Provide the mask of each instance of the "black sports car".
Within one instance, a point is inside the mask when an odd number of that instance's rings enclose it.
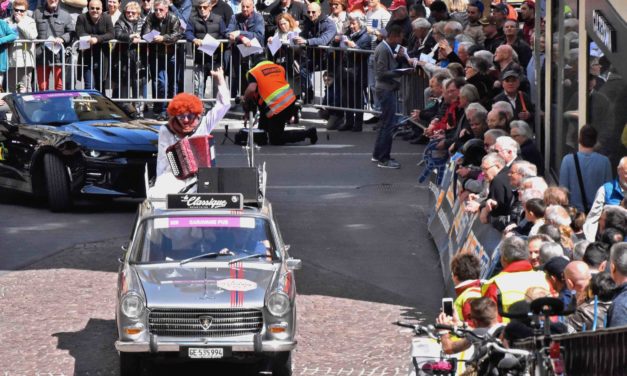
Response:
[[[97,91],[52,91],[32,93],[12,93],[2,98],[5,103],[0,105],[0,187],[7,188],[46,197],[52,211],[62,211],[71,207],[73,195],[83,195],[145,197],[144,177],[147,164],[150,178],[155,174],[159,124],[151,120],[134,120],[116,104]]]

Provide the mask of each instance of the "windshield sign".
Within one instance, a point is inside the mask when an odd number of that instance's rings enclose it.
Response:
[[[158,218],[145,220],[140,229],[140,236],[134,245],[133,260],[140,263],[153,263],[179,261],[191,259],[198,257],[202,262],[229,261],[244,258],[252,262],[267,262],[280,257],[271,231],[269,222],[264,218],[225,216],[220,217],[204,216],[180,216],[176,217]],[[215,253],[212,258],[202,256]]]
[[[255,228],[255,218],[237,217],[170,217],[168,218],[159,218],[155,219],[155,228],[176,228],[199,227],[209,227],[214,228],[218,227],[229,228]]]

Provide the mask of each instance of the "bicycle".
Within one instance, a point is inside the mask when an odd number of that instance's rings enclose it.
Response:
[[[473,370],[472,374],[476,374],[481,376],[494,375],[529,375],[528,371],[532,352],[519,349],[512,349],[503,347],[499,339],[495,335],[487,333],[483,335],[478,334],[473,330],[448,325],[436,324],[435,329],[446,330],[460,338],[466,338],[471,337],[479,342],[474,345],[476,347],[471,360],[465,362],[471,366]]]
[[[509,313],[499,312],[501,316],[513,319],[531,319],[531,327],[533,332],[532,341],[532,368],[535,376],[565,376],[563,349],[557,341],[553,341],[550,330],[551,324],[550,316],[566,316],[572,314],[574,310],[566,310],[562,301],[556,298],[550,297],[544,297],[533,300],[530,304],[527,312],[517,314]]]
[[[415,335],[421,337],[426,336],[429,338],[420,338],[412,340],[412,362],[414,369],[410,372],[409,376],[432,375],[456,375],[459,370],[458,363],[464,363],[467,361],[456,357],[452,357],[444,353],[441,346],[441,334],[437,331],[433,325],[424,326],[401,321],[397,321],[393,324],[403,327],[409,328],[413,330]],[[472,356],[472,352],[466,351],[459,356],[462,358]]]

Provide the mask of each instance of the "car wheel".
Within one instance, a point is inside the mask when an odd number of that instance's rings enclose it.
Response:
[[[70,194],[69,181],[65,167],[62,161],[55,154],[46,154],[44,157],[44,166],[46,182],[46,190],[49,206],[52,211],[55,212],[65,211],[71,207],[71,198]]]
[[[139,354],[123,352],[119,352],[120,372],[120,376],[137,376],[141,374],[141,357]]]
[[[272,372],[273,376],[292,376],[292,352],[283,352],[275,355],[272,361]]]

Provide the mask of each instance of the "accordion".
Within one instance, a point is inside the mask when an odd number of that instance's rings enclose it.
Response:
[[[186,179],[197,174],[199,167],[210,167],[215,166],[215,158],[213,137],[210,135],[207,136],[185,137],[167,148],[165,154],[174,176],[180,179]]]

